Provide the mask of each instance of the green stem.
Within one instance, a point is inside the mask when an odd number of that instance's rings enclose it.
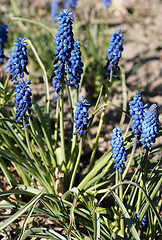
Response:
[[[124,232],[125,234],[124,227],[124,218],[122,213],[121,212],[120,222],[120,226],[123,237],[124,237]],[[120,199],[122,202],[123,204],[123,185],[120,185],[119,188],[119,195]],[[122,182],[122,178],[120,173],[119,175],[119,180],[120,184]]]
[[[120,126],[122,126],[125,120],[126,115],[125,112],[127,112],[127,89],[125,75],[124,68],[120,66],[121,74],[122,89],[123,105],[122,109],[123,109],[121,119],[119,125]]]
[[[116,169],[115,174],[115,184],[116,186],[119,182],[119,173]],[[117,213],[118,210],[118,205],[116,201],[115,202],[115,207],[114,208]],[[117,187],[115,190],[116,195],[118,195],[118,191],[119,192]],[[114,213],[114,219],[118,219],[116,218],[118,217],[116,213]]]
[[[122,174],[122,178],[123,180],[126,176],[130,167],[135,153],[137,142],[137,136],[136,134],[135,138],[132,150],[130,158],[125,170],[124,169],[124,173]]]
[[[144,184],[146,188],[147,173],[148,157],[148,153],[149,151],[147,147],[145,152],[143,164],[144,164],[144,175],[143,173],[144,180]]]
[[[115,178],[115,184],[116,186],[119,182],[119,175],[118,171],[116,171]],[[117,189],[116,187],[115,192],[118,196],[118,188]]]
[[[72,141],[71,139],[72,144],[71,145],[70,156],[67,166],[68,171],[72,172],[70,171],[72,170],[74,163],[73,159],[74,155],[74,151],[76,146],[77,139],[77,135],[75,135],[73,134],[75,130],[74,120],[73,122],[72,120],[73,125],[72,126],[72,139],[71,137]],[[78,92],[75,97],[75,102],[79,101],[78,100]],[[74,110],[75,112],[76,108],[74,105]]]
[[[125,141],[129,131],[130,127],[131,127],[132,119],[130,119],[128,126],[124,134],[123,140]]]
[[[105,114],[106,108],[106,106],[104,106],[102,111],[101,116],[99,123],[98,132],[97,132],[95,144],[91,155],[89,167],[89,171],[92,169],[94,160],[96,153],[99,139],[101,131],[103,124]],[[104,103],[106,104],[108,99],[108,95],[109,96],[107,92],[105,95],[105,101]]]
[[[76,139],[73,134],[74,130],[74,109],[73,104],[72,93],[70,87],[70,85],[69,87],[67,83],[67,88],[69,103],[70,103],[71,119],[71,128],[68,141],[68,150],[67,155],[69,160],[68,163],[71,162],[69,158],[71,158],[71,153],[72,153],[74,148],[72,147],[75,146],[76,142],[75,139]]]
[[[64,128],[64,99],[63,86],[60,90],[60,128],[61,142],[62,156],[63,160],[62,158],[63,164],[63,169],[67,168],[66,167],[66,163],[65,150],[65,143]]]
[[[91,126],[95,115],[98,111],[98,109],[97,109],[101,98],[103,89],[103,84],[100,89],[100,91],[96,104],[92,115],[89,120],[90,120],[89,123],[88,130],[89,130]]]
[[[148,160],[147,162],[148,154],[148,147],[145,152],[144,158],[142,162],[142,171],[144,168],[143,174],[142,172],[142,177],[140,182],[140,186],[145,189],[145,190],[147,193],[146,188],[147,190],[146,185],[146,180],[147,170],[147,166]],[[141,208],[142,196],[142,192],[143,191],[139,190],[137,204],[136,211],[137,215],[138,213],[139,212]]]
[[[58,139],[58,126],[59,112],[59,99],[58,97],[57,102],[56,110],[55,121],[54,136],[54,146],[56,150]]]
[[[79,150],[78,157],[77,158],[74,169],[73,171],[71,180],[69,190],[71,190],[73,186],[75,179],[75,178],[78,168],[80,161],[82,151],[83,145],[83,139],[82,138],[80,139]]]
[[[101,116],[99,123],[98,132],[97,131],[96,141],[91,155],[89,167],[89,172],[92,168],[93,164],[95,157],[95,156],[97,149],[99,139],[101,131],[103,124],[105,113],[106,109],[106,105],[109,95],[111,82],[112,80],[113,70],[111,69],[110,73],[110,77],[109,79],[107,91],[105,95],[105,100],[104,102],[105,106],[104,106],[102,111]]]
[[[137,215],[140,210],[141,208],[142,195],[142,192],[139,188],[138,196],[136,210]],[[141,179],[140,184],[140,185],[143,189],[144,184],[143,179]]]

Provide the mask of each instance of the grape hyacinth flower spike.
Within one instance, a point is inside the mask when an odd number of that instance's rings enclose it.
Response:
[[[15,97],[16,103],[16,108],[17,106],[16,112],[17,122],[20,122],[20,120],[23,120],[23,123],[26,129],[28,128],[27,122],[28,124],[29,119],[31,119],[31,115],[30,117],[31,111],[31,105],[32,107],[31,101],[32,89],[28,86],[31,84],[31,80],[29,78],[25,83],[23,79],[21,79],[19,84],[16,85],[16,91],[15,89],[16,95],[16,99]]]
[[[158,115],[157,106],[158,105],[154,104],[146,111],[145,110],[144,117],[142,124],[142,127],[141,142],[143,146],[143,148],[144,150],[147,146],[148,148],[148,150],[151,151],[151,143],[154,143],[159,131],[159,122]]]
[[[74,46],[74,41],[73,37],[72,24],[74,20],[71,16],[73,14],[72,12],[68,13],[67,10],[65,10],[59,14],[59,18],[57,19],[61,22],[59,22],[59,26],[57,34],[55,36],[55,51],[56,49],[54,56],[55,58],[53,70],[54,70],[54,73],[52,77],[53,91],[59,94],[61,88],[63,88],[64,82],[64,80],[66,73],[65,71],[66,65],[69,65],[69,60],[71,56],[71,51],[73,50]],[[57,95],[56,99],[58,97]]]
[[[119,173],[122,174],[123,170],[122,170],[125,166],[124,162],[126,161],[126,153],[125,149],[122,135],[122,130],[121,132],[120,128],[114,128],[113,130],[113,134],[111,142],[112,150],[112,154],[113,154],[112,156],[114,160],[115,165],[114,166]]]
[[[4,44],[7,43],[7,39],[8,27],[7,29],[8,25],[1,23],[0,24],[0,65],[2,65],[4,60]]]
[[[119,78],[115,72],[120,70],[118,64],[120,59],[122,55],[123,47],[123,34],[121,33],[121,29],[119,29],[115,31],[117,32],[115,33],[113,33],[110,41],[108,51],[107,49],[108,56],[107,60],[108,59],[107,63],[105,67],[106,68],[110,71],[110,80],[109,80],[111,83],[112,76]],[[108,73],[106,73],[105,75],[106,79],[108,77]]]
[[[77,108],[74,115],[74,120],[76,131],[75,130],[74,135],[77,135],[79,133],[82,138],[83,133],[87,128],[87,126],[89,122],[88,117],[89,117],[88,110],[88,109],[91,105],[91,103],[89,103],[82,95],[81,97],[81,102],[76,102],[75,101],[74,106],[77,106]],[[89,134],[87,131],[86,135],[89,136]]]
[[[31,80],[29,79],[25,81],[24,80],[24,73],[28,75],[29,73],[26,68],[28,63],[27,50],[26,46],[28,42],[25,42],[25,38],[21,37],[20,38],[16,38],[17,42],[13,44],[15,45],[14,52],[11,53],[7,63],[6,66],[7,67],[6,72],[10,72],[14,75],[11,81],[15,80],[14,81],[16,96],[15,101],[16,99],[16,112],[17,122],[23,121],[24,126],[27,130],[29,118],[30,120],[31,118],[31,106],[32,106],[31,102],[32,90],[29,86],[31,84]]]
[[[145,214],[141,222],[141,227],[144,227],[146,225],[147,215]]]
[[[11,80],[11,81],[15,81],[19,75],[20,80],[21,79],[23,79],[24,75],[24,73],[28,75],[29,73],[26,67],[28,63],[27,51],[26,53],[27,47],[26,49],[27,42],[25,42],[25,38],[21,37],[18,39],[17,37],[16,40],[18,41],[12,44],[15,45],[14,52],[10,54],[10,57],[7,64],[6,65],[7,67],[6,72],[9,72],[13,74],[14,75]],[[17,81],[14,83],[17,84]]]
[[[58,0],[52,0],[51,5],[51,20],[53,23],[57,21],[58,19],[58,13],[59,5]]]
[[[133,100],[129,102],[129,113],[132,118],[131,126],[130,130],[132,135],[133,134],[136,135],[138,140],[140,139],[140,137],[142,129],[143,116],[144,112],[144,107],[148,106],[147,105],[143,106],[143,102],[142,100],[141,93],[142,92],[138,91],[137,92],[133,98]]]
[[[83,64],[81,61],[80,43],[79,41],[75,41],[74,44],[74,48],[71,53],[71,56],[69,60],[69,65],[67,67],[67,71],[69,76],[67,82],[70,87],[71,87],[75,86],[78,90],[81,77],[82,72],[83,74],[83,68],[82,70]]]
[[[110,8],[111,4],[111,0],[102,0],[103,4],[107,7]]]
[[[141,227],[144,227],[146,225],[147,215],[148,214],[145,214],[141,222]],[[134,222],[137,222],[137,218],[138,219],[143,208],[143,206],[139,211],[136,217],[136,221]]]

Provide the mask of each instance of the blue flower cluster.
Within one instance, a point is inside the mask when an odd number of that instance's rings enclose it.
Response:
[[[129,102],[129,112],[132,117],[132,121],[130,130],[132,134],[136,135],[138,140],[142,139],[140,143],[141,144],[143,145],[143,149],[144,148],[148,147],[149,151],[151,151],[151,143],[155,142],[155,137],[156,139],[159,129],[159,122],[157,109],[157,105],[155,104],[153,104],[149,109],[145,107],[149,106],[146,103],[143,107],[143,103],[140,90],[139,92],[138,90],[137,92],[133,98],[133,100]]]
[[[74,20],[74,18],[70,16],[74,14],[71,12],[68,13],[66,9],[64,11],[59,14],[58,20],[60,20],[57,34],[55,36],[55,47],[56,53],[55,51],[54,57],[56,57],[55,62],[58,62],[59,60],[62,62],[68,61],[70,57],[71,53],[72,48],[73,50],[74,41],[73,37],[72,24]]]
[[[112,154],[113,154],[112,156],[114,160],[115,165],[114,166],[119,173],[122,174],[123,170],[122,170],[125,166],[124,162],[126,161],[126,154],[127,156],[125,149],[123,141],[122,132],[120,129],[121,128],[114,128],[113,130],[113,134],[111,142],[112,150]]]
[[[17,42],[13,43],[14,46],[15,44],[14,52],[10,54],[10,57],[6,66],[7,67],[6,72],[9,72],[13,74],[14,75],[11,80],[11,81],[16,80],[18,76],[21,78],[25,77],[24,76],[24,73],[29,74],[26,67],[28,63],[28,59],[26,49],[27,42],[25,42],[25,38],[20,37],[20,39],[16,38]],[[15,84],[17,83],[16,81]]]
[[[23,123],[26,129],[28,128],[27,122],[31,119],[31,115],[30,117],[31,111],[31,105],[32,107],[31,101],[32,89],[27,85],[31,84],[31,80],[29,78],[25,83],[23,79],[20,79],[20,83],[16,85],[16,91],[15,89],[16,95],[16,99],[15,97],[16,102],[16,106],[17,106],[16,112],[17,122],[20,122],[20,120],[23,120]]]
[[[0,26],[0,65],[2,65],[4,60],[4,44],[7,43],[7,39],[9,38],[7,38],[8,28],[7,29],[8,25],[1,23]]]
[[[145,214],[141,222],[141,227],[144,227],[146,223],[147,218],[147,214]],[[138,219],[141,212],[143,208],[143,206],[139,211],[136,217],[136,221],[134,222],[137,222],[137,218]]]
[[[52,0],[51,5],[51,19],[53,23],[57,21],[58,17],[58,13],[59,5],[58,0]]]
[[[85,129],[86,131],[87,127],[87,126],[89,122],[88,117],[89,117],[88,110],[88,109],[91,105],[91,103],[89,103],[86,99],[85,100],[83,96],[81,96],[81,102],[78,102],[74,103],[74,106],[77,106],[77,108],[75,112],[74,119],[75,127],[77,131],[74,132],[74,135],[80,134],[80,136],[82,136]],[[89,136],[89,134],[87,131],[86,135]]]
[[[132,121],[130,130],[132,135],[133,134],[134,134],[138,136],[138,140],[140,138],[140,134],[142,130],[143,114],[143,103],[141,95],[141,93],[142,92],[138,91],[137,92],[133,98],[133,100],[129,102],[129,112],[131,117],[132,115]]]
[[[147,215],[145,214],[141,222],[141,226],[144,227],[146,225]]]
[[[26,128],[27,128],[27,124],[29,119],[31,119],[30,115],[31,113],[31,106],[32,106],[31,102],[32,90],[29,86],[31,84],[31,80],[29,78],[25,83],[24,78],[24,73],[28,75],[29,73],[27,70],[28,59],[26,49],[27,42],[25,42],[25,38],[20,37],[20,39],[16,38],[17,42],[13,44],[15,45],[14,52],[10,53],[9,56],[10,56],[6,65],[6,72],[10,72],[14,75],[12,79],[10,80],[13,81],[14,79],[14,84],[16,88],[15,93],[16,91],[16,99],[15,97],[16,103],[16,108],[17,106],[16,112],[17,122],[21,122],[19,121],[22,120],[25,127]]]
[[[64,0],[64,8],[71,8],[69,9],[73,10],[77,4],[78,0]]]
[[[55,37],[55,50],[56,50],[54,55],[55,59],[54,64],[54,68],[53,66],[54,73],[52,77],[53,91],[59,94],[60,90],[64,83],[65,71],[65,64],[68,65],[69,65],[69,60],[71,56],[71,51],[73,50],[74,46],[74,41],[72,28],[72,24],[74,20],[71,16],[73,14],[72,12],[68,13],[67,10],[64,10],[64,12],[59,14],[59,16],[58,20],[60,20],[59,25],[58,31]]]
[[[111,0],[102,0],[103,4],[107,7],[110,8],[111,4]]]
[[[159,131],[159,122],[158,115],[157,106],[158,105],[154,104],[146,111],[145,110],[144,117],[142,124],[142,131],[141,138],[142,138],[141,142],[144,148],[148,147],[149,151],[151,151],[151,143],[154,143],[156,138]]]
[[[108,60],[106,65],[105,68],[107,68],[110,72],[113,71],[113,75],[116,77],[117,77],[116,72],[120,70],[118,64],[120,59],[122,55],[123,47],[123,34],[121,33],[121,29],[116,30],[116,33],[113,33],[110,41],[108,51],[107,49],[108,56]],[[108,74],[105,75],[108,76]]]
[[[69,76],[67,81],[68,85],[72,87],[75,86],[77,89],[79,86],[80,81],[81,77],[82,72],[83,74],[83,68],[82,70],[83,64],[81,61],[80,43],[79,41],[75,41],[74,44],[74,48],[71,53],[71,58],[70,56],[69,63],[71,65],[67,66],[67,71]]]

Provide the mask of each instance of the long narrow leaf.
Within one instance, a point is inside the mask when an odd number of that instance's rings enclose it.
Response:
[[[73,187],[75,188],[73,188],[65,193],[63,196],[63,199],[65,199],[69,194],[74,193],[74,197],[72,207],[71,205],[70,216],[70,222],[67,235],[69,238],[71,231],[72,227],[75,220],[74,216],[74,212],[77,202],[79,192],[77,188]]]
[[[140,237],[139,237],[137,232],[134,226],[128,213],[127,210],[124,205],[120,199],[114,191],[110,190],[113,196],[117,202],[122,211],[124,217],[127,223],[132,234],[134,238],[134,239],[139,240],[140,240]]]
[[[18,239],[19,240],[23,240],[23,236],[24,236],[25,229],[30,218],[32,213],[33,213],[33,211],[35,207],[35,206],[40,199],[38,198],[36,202],[35,200],[35,202],[31,208],[28,212],[28,213],[25,220],[24,221],[23,226],[22,226],[20,235]]]
[[[36,236],[40,238],[42,237],[43,238],[49,239],[49,237],[52,237],[52,239],[57,240],[68,240],[65,237],[53,230],[52,230],[45,228],[33,228],[29,230],[26,230],[24,235],[22,239],[23,240],[24,240],[29,236],[33,237]]]
[[[44,194],[44,192],[42,192],[40,193],[34,197],[31,201],[28,202],[30,203],[28,203],[21,209],[13,215],[3,223],[0,225],[0,230],[2,230],[17,219],[18,218],[24,213],[34,204],[41,199]]]
[[[98,212],[94,212],[94,240],[99,240],[100,238],[100,214]]]
[[[108,195],[109,191],[111,191],[117,187],[121,186],[119,185],[129,184],[133,185],[140,189],[143,193],[144,194],[147,201],[144,207],[141,212],[140,216],[139,217],[139,218],[141,222],[149,206],[150,205],[153,211],[156,216],[159,223],[161,230],[162,228],[162,223],[159,213],[158,214],[157,210],[152,202],[153,199],[155,195],[159,189],[162,182],[162,178],[161,177],[157,184],[150,196],[150,197],[148,196],[146,192],[141,186],[134,182],[127,181],[123,182],[120,183],[115,185],[109,189],[108,189],[106,194],[104,195],[100,201],[100,202]]]
[[[10,133],[12,137],[21,149],[23,153],[24,153],[27,158],[28,156],[29,158],[30,154],[27,147],[22,140],[19,135],[15,130],[12,125],[9,121],[5,121],[4,124],[8,131],[9,131],[9,135]],[[2,118],[4,117],[1,112],[0,115]]]
[[[91,182],[91,186],[93,186],[95,184],[96,180],[96,178],[94,182],[93,180],[94,178],[97,174],[99,172],[105,167],[105,168],[99,176],[98,179],[99,180],[105,175],[110,167],[113,163],[113,160],[110,159],[112,155],[113,154],[109,151],[103,155],[96,163],[94,167],[92,169],[85,177],[78,186],[77,188],[81,190],[83,189],[86,190],[89,186],[90,188],[89,183],[89,181],[92,180]]]

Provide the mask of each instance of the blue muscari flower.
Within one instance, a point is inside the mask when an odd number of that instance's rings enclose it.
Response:
[[[16,80],[18,76],[21,78],[23,78],[25,72],[28,76],[29,73],[26,68],[26,67],[28,63],[28,59],[26,49],[27,42],[25,42],[25,38],[21,37],[18,39],[17,37],[16,40],[18,41],[12,44],[15,45],[14,51],[11,55],[10,53],[10,58],[7,65],[8,69],[5,71],[9,71],[14,75],[11,80],[11,81]]]
[[[25,42],[25,38],[20,37],[20,39],[16,38],[17,42],[13,44],[15,45],[14,52],[10,53],[10,57],[6,65],[6,72],[10,72],[14,75],[12,79],[10,80],[14,80],[16,96],[15,100],[16,102],[16,112],[17,122],[19,122],[22,120],[25,127],[26,129],[28,126],[28,120],[31,119],[31,105],[32,107],[31,101],[32,89],[28,86],[31,84],[31,80],[29,79],[25,82],[23,78],[24,78],[24,73],[29,74],[26,68],[26,67],[28,63],[28,59],[27,55],[26,48],[27,43]],[[18,79],[16,78],[19,77]]]
[[[144,227],[146,223],[147,218],[147,214],[145,214],[141,222],[141,227]],[[143,206],[139,211],[136,217],[136,221],[134,222],[137,222],[137,218],[138,219],[141,212],[143,208]]]
[[[141,222],[141,226],[144,227],[146,225],[147,215],[145,214]]]
[[[31,80],[29,78],[25,83],[23,79],[20,79],[20,83],[16,85],[16,91],[15,89],[16,95],[16,99],[15,97],[16,103],[16,108],[17,106],[16,112],[17,122],[20,122],[20,120],[23,120],[23,123],[26,129],[27,129],[28,125],[27,124],[28,120],[31,119],[31,115],[30,117],[31,111],[31,105],[32,107],[31,101],[32,89],[28,86],[31,84]]]
[[[58,93],[59,95],[60,90],[61,86],[62,88],[64,83],[64,78],[66,74],[65,71],[65,65],[69,65],[69,60],[71,56],[71,51],[73,50],[74,46],[74,41],[72,28],[72,24],[74,20],[71,16],[73,14],[72,12],[68,13],[67,10],[65,10],[59,14],[59,18],[57,19],[61,22],[59,22],[59,26],[57,34],[55,36],[55,51],[56,49],[54,56],[55,58],[53,70],[54,70],[54,73],[52,77],[52,82],[54,90],[52,91]]]
[[[52,0],[51,5],[51,19],[53,23],[57,21],[58,17],[58,13],[59,5],[58,0]]]
[[[1,65],[3,64],[4,56],[5,58],[4,53],[4,44],[7,43],[7,39],[8,27],[7,29],[8,25],[1,23],[0,26],[0,65]]]
[[[151,143],[154,143],[156,138],[159,131],[159,121],[158,116],[157,105],[155,104],[154,103],[151,107],[144,112],[144,118],[142,124],[141,144],[142,143],[144,150],[147,146],[150,152],[151,150]]]
[[[112,154],[113,154],[112,156],[114,160],[115,165],[114,166],[119,173],[122,174],[123,170],[122,170],[125,166],[124,161],[126,161],[126,153],[125,149],[122,135],[122,130],[121,132],[120,128],[114,128],[113,130],[113,134],[111,142],[112,150]]]
[[[118,64],[120,59],[122,55],[123,47],[123,34],[121,34],[121,29],[119,29],[115,31],[117,32],[115,33],[113,33],[110,41],[108,51],[107,49],[108,56],[107,60],[108,59],[107,63],[105,67],[106,68],[111,72],[111,70],[113,74],[116,78],[117,77],[116,72],[120,70]],[[107,77],[108,75],[109,74],[104,75]]]
[[[69,86],[73,87],[74,85],[77,89],[79,87],[80,79],[81,79],[81,75],[83,72],[83,68],[82,70],[83,64],[81,61],[80,43],[79,41],[75,41],[74,44],[74,48],[71,53],[71,56],[69,60],[69,65],[67,67],[67,71],[69,75],[67,82]]]
[[[133,100],[129,102],[129,113],[132,118],[131,129],[130,127],[131,134],[133,134],[137,135],[138,140],[139,140],[142,129],[143,115],[145,110],[143,109],[148,105],[143,106],[143,102],[142,100],[141,93],[142,92],[138,91],[137,92],[133,98]]]
[[[110,8],[111,4],[111,0],[102,0],[103,4],[107,7]]]
[[[89,122],[88,118],[89,114],[88,116],[88,109],[90,105],[91,107],[91,103],[89,103],[82,95],[81,98],[81,102],[76,102],[75,101],[74,106],[77,106],[77,108],[74,115],[74,119],[75,127],[77,131],[74,132],[74,135],[80,134],[80,136],[82,136],[84,131],[87,129],[87,126]],[[86,135],[89,136],[89,134],[87,131]]]
[[[73,10],[77,4],[78,0],[64,0],[64,8],[71,8],[69,9]]]

